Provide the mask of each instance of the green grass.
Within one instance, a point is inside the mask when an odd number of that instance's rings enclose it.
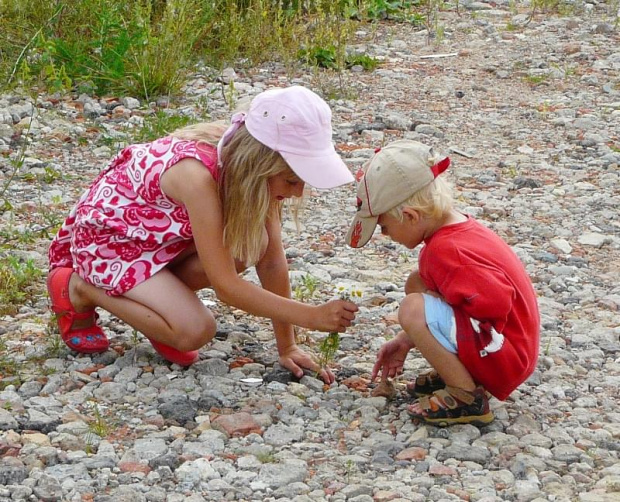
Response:
[[[191,124],[192,120],[189,116],[168,114],[164,111],[158,111],[151,115],[146,117],[143,125],[137,133],[133,135],[133,142],[148,142],[167,135],[176,129]]]
[[[20,305],[33,298],[37,292],[37,285],[44,273],[37,267],[32,259],[20,259],[14,256],[7,256],[0,261],[0,315],[10,315],[15,314],[18,310]]]
[[[0,5],[0,81],[7,87],[18,85],[48,92],[77,91],[100,96],[121,93],[149,100],[155,96],[176,94],[197,62],[204,62],[217,69],[232,64],[253,66],[265,61],[280,60],[290,67],[298,65],[300,53],[304,62],[327,68],[346,69],[345,47],[357,23],[386,18],[421,23],[428,14],[428,7],[421,3],[402,0],[282,0],[81,0],[3,0]],[[365,69],[372,69],[371,58],[361,63]]]

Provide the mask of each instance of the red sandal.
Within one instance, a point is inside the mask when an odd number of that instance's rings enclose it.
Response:
[[[150,342],[155,350],[165,359],[180,366],[189,366],[194,363],[199,359],[199,351],[197,350],[182,352],[168,345],[149,339]]]
[[[92,319],[96,321],[96,314],[94,310],[81,313],[76,312],[69,299],[69,283],[73,270],[68,267],[57,267],[50,272],[47,279],[47,287],[51,305],[51,310],[55,313],[61,337],[67,346],[77,352],[88,354],[102,352],[109,348],[109,341],[101,328],[95,324],[89,327],[81,328],[72,328],[74,321]]]

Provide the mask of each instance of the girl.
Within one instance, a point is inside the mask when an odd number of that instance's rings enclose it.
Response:
[[[292,301],[287,265],[281,239],[281,208],[283,200],[302,196],[306,182],[318,188],[331,188],[354,180],[332,145],[331,109],[319,96],[300,86],[265,91],[254,99],[247,113],[236,113],[228,130],[216,122],[187,127],[152,143],[129,146],[119,154],[80,199],[54,239],[49,250],[50,272],[47,281],[52,310],[56,313],[62,338],[71,349],[87,354],[106,350],[110,344],[96,321],[95,306],[107,310],[147,336],[155,349],[167,360],[187,367],[198,359],[198,349],[213,339],[216,332],[215,319],[194,292],[211,286],[220,300],[246,312],[272,318],[281,364],[300,378],[304,369],[320,370],[315,361],[295,344],[293,324],[315,330],[343,332],[355,318],[356,305],[339,299],[317,306]],[[241,278],[238,273],[254,264],[263,289]],[[321,370],[321,377],[329,384],[335,379],[331,371]]]

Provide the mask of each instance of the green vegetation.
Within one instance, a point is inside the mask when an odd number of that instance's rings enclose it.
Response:
[[[7,256],[0,261],[0,315],[15,314],[21,304],[30,299],[35,295],[35,290],[39,280],[44,273],[37,267],[32,259],[23,260],[13,256]]]
[[[301,63],[341,70],[359,64],[369,71],[378,63],[366,54],[350,59],[346,56],[346,45],[357,25],[387,18],[423,25],[430,12],[439,8],[438,0],[409,1],[405,0],[235,0],[85,0],[78,2],[67,0],[3,0],[0,4],[0,81],[7,86],[21,86],[46,92],[82,92],[99,96],[122,93],[146,99],[178,92],[187,75],[201,62],[217,69],[229,64],[252,66],[268,60],[278,60],[293,68]]]
[[[301,279],[301,281],[295,286],[294,291],[294,296],[296,300],[301,302],[310,300],[315,294],[319,285],[319,280],[315,277],[310,274],[305,274]]]
[[[144,124],[136,134],[132,135],[133,141],[138,142],[148,142],[164,136],[179,128],[189,125],[192,120],[190,116],[169,114],[164,110],[155,112],[155,113],[145,118]]]

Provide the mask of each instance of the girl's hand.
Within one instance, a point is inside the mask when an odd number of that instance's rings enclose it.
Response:
[[[400,331],[395,338],[384,344],[378,352],[377,359],[373,367],[371,377],[371,381],[375,380],[381,369],[381,376],[382,380],[395,377],[402,373],[405,360],[408,354],[409,350],[415,347],[408,339],[407,335],[404,331]]]
[[[344,332],[347,327],[351,326],[352,322],[355,318],[355,314],[358,310],[358,306],[354,303],[343,300],[333,300],[315,307],[318,311],[312,318],[306,327],[319,331],[330,332]]]
[[[303,368],[308,369],[317,373],[326,384],[331,384],[335,381],[335,377],[329,368],[321,369],[318,363],[311,356],[296,345],[293,345],[280,353],[279,360],[280,365],[286,368],[294,374],[297,378],[301,378],[304,374]]]

